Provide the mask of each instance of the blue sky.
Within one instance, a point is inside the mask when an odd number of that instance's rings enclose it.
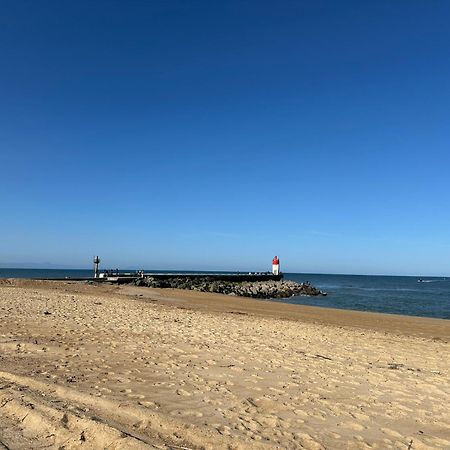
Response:
[[[449,275],[450,237],[449,177],[450,95],[450,3],[445,1],[283,1],[188,1],[10,1],[0,3],[0,175],[1,179],[0,264],[90,267],[92,254],[99,254],[108,267],[142,267],[158,269],[266,270],[275,254],[280,256],[283,270],[294,272]]]

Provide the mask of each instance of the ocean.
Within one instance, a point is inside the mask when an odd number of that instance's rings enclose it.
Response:
[[[309,281],[312,285],[328,293],[327,296],[312,297],[298,296],[285,299],[275,299],[281,302],[344,309],[416,316],[450,319],[450,278],[424,277],[422,282],[418,282],[418,277],[394,276],[340,275],[316,274],[307,274],[285,273],[285,279],[301,282]],[[88,277],[92,276],[92,270],[31,269],[6,269],[0,269],[0,278],[67,278]]]
[[[314,286],[326,292],[328,296],[310,297],[293,297],[282,301],[289,303],[345,309],[417,316],[450,319],[450,278],[429,277],[391,276],[341,275],[312,274],[285,274],[285,278],[299,282],[308,281]],[[420,278],[424,282],[417,282]]]

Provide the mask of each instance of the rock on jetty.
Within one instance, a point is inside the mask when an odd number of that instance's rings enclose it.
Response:
[[[194,290],[204,292],[211,292],[237,296],[268,299],[273,298],[286,298],[300,295],[309,296],[326,295],[326,293],[319,290],[308,283],[298,283],[290,280],[272,281],[240,282],[218,280],[211,277],[205,277],[192,279],[180,277],[176,277],[164,279],[159,279],[149,276],[135,280],[135,285],[157,288],[170,288]]]

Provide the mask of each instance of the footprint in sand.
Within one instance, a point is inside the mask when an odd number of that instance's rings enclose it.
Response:
[[[341,427],[344,428],[356,431],[360,431],[364,430],[364,427],[361,425],[357,423],[353,422],[345,422],[340,424]]]
[[[191,393],[183,389],[179,389],[175,392],[179,395],[182,396],[191,396]]]
[[[381,428],[381,431],[385,434],[392,438],[401,439],[405,437],[401,435],[401,434],[394,430],[392,430],[388,428]]]

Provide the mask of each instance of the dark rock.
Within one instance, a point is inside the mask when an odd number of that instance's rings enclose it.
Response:
[[[162,280],[149,276],[141,279],[137,279],[134,283],[138,286],[144,286],[156,288],[168,288],[187,289],[204,292],[220,293],[224,294],[256,298],[288,298],[297,295],[315,296],[320,295],[326,295],[326,293],[319,290],[308,283],[298,283],[290,280],[272,281],[238,282],[240,281],[226,281],[218,280],[212,277],[191,278],[183,277],[175,277]]]

